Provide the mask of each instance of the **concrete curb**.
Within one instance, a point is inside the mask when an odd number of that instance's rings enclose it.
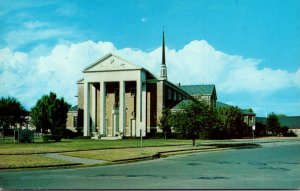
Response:
[[[149,160],[158,159],[162,157],[168,157],[168,156],[184,154],[202,152],[217,151],[233,149],[238,148],[242,149],[243,148],[254,148],[255,144],[258,148],[260,146],[257,144],[247,143],[249,144],[241,143],[240,145],[236,144],[232,146],[233,145],[227,144],[229,145],[222,144],[221,148],[220,146],[219,148],[218,145],[212,145],[215,147],[209,148],[200,148],[184,149],[168,151],[165,151],[159,152],[151,156],[140,157],[136,158],[124,159],[112,161],[114,163],[121,163],[132,162],[136,162],[144,160]],[[253,146],[251,147],[248,146]]]
[[[67,164],[63,164],[51,165],[47,165],[31,166],[26,166],[18,167],[4,168],[0,167],[0,170],[10,170],[25,169],[30,169],[45,168],[51,168],[60,167],[64,167],[77,166],[82,164],[80,163],[71,163]]]
[[[165,151],[159,152],[153,155],[149,156],[126,159],[123,159],[111,161],[114,163],[120,163],[131,162],[135,162],[145,160],[149,160],[158,159],[162,157],[165,157],[173,155],[182,154],[187,153],[185,152],[191,153],[202,152],[209,151],[213,151],[224,150],[228,148],[218,148],[214,147],[216,148],[202,148],[184,149],[168,151]],[[183,152],[185,153],[182,153]]]

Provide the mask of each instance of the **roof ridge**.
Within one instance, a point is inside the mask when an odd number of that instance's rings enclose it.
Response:
[[[135,64],[128,60],[123,58],[117,54],[113,52],[110,52],[100,58],[93,62],[89,65],[84,68],[83,72],[90,69],[98,64],[100,64],[98,63],[110,57],[115,57],[125,62],[126,63],[135,67],[138,69],[143,69],[141,70],[145,69],[144,70],[146,69],[140,66]]]
[[[194,84],[190,85],[180,85],[183,86],[215,86],[215,84],[201,84],[195,85],[197,84]]]

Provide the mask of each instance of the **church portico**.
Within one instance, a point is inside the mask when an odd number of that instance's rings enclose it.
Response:
[[[142,136],[146,136],[146,78],[145,71],[135,66],[129,70],[124,68],[133,66],[123,63],[121,70],[117,65],[107,70],[103,69],[100,71],[94,71],[95,67],[104,63],[100,61],[93,66],[91,66],[84,70],[84,111],[89,111],[84,113],[84,136],[88,136],[92,134],[101,137],[113,137],[134,136],[132,137],[140,136],[140,132],[143,132]],[[115,55],[110,55],[109,57],[114,60]],[[111,69],[118,69],[115,71]]]

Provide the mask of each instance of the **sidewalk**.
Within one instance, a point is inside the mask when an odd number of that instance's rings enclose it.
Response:
[[[75,157],[63,155],[59,153],[48,153],[46,154],[42,154],[40,155],[56,159],[63,160],[74,163],[79,163],[87,165],[96,164],[101,164],[107,161],[100,160],[90,159],[79,157]]]

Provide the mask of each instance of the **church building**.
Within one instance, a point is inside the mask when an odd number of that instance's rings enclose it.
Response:
[[[165,53],[165,41],[163,32],[162,47],[162,59],[160,71],[160,75],[156,76],[146,69],[130,62],[112,53],[110,53],[88,66],[83,71],[83,78],[77,82],[78,88],[78,106],[75,106],[68,114],[68,119],[67,126],[79,127],[83,127],[83,136],[91,136],[96,139],[118,139],[124,137],[135,137],[146,136],[161,131],[157,125],[162,115],[163,108],[172,108],[182,101],[187,100],[195,99],[192,95],[188,93],[187,88],[183,88],[168,81],[167,74],[168,76]],[[216,93],[213,85],[214,100],[216,98]],[[215,100],[209,103],[215,106]]]

